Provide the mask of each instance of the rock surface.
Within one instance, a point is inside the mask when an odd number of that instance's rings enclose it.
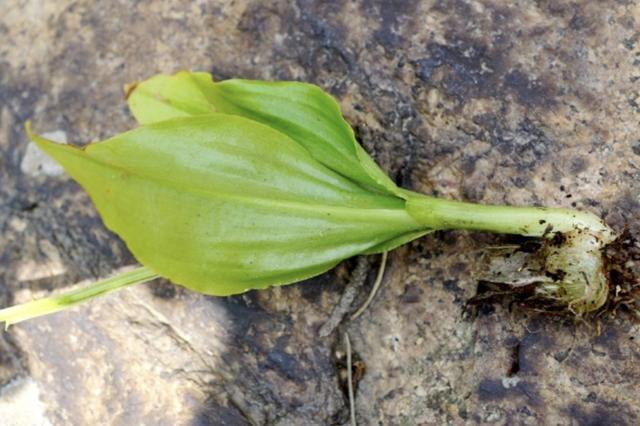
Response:
[[[318,84],[335,95],[363,145],[399,184],[422,192],[486,203],[531,204],[585,208],[601,215],[618,230],[637,219],[640,200],[640,3],[631,0],[579,1],[501,1],[427,0],[326,2],[310,0],[262,2],[58,1],[6,0],[0,24],[0,306],[6,306],[85,279],[94,279],[135,262],[121,241],[105,229],[83,190],[64,176],[21,168],[30,148],[22,126],[29,118],[38,132],[63,131],[72,144],[83,144],[133,127],[120,90],[124,84],[161,72],[191,69],[212,71],[217,78],[298,79]],[[42,403],[42,417],[24,417],[22,424],[344,424],[349,418],[344,390],[343,331],[348,331],[363,376],[357,385],[356,408],[360,424],[639,424],[640,329],[627,313],[605,319],[600,328],[537,315],[500,305],[485,305],[471,313],[465,302],[477,292],[474,277],[483,249],[512,240],[478,233],[451,232],[433,234],[392,253],[382,289],[369,309],[355,322],[344,321],[326,339],[317,334],[341,298],[355,260],[307,283],[223,299],[204,297],[159,281],[127,290],[66,312],[18,325],[0,335],[0,410],[19,418],[20,406],[13,398]],[[378,260],[371,258],[368,279],[355,300],[365,300]],[[17,398],[10,391],[17,382],[27,386]]]

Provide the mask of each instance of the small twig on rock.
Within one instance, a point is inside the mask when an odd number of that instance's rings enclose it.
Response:
[[[357,264],[351,276],[348,284],[339,301],[335,306],[328,320],[322,326],[319,331],[319,337],[325,338],[333,333],[335,329],[339,326],[346,314],[351,311],[351,306],[357,294],[359,289],[363,284],[366,278],[369,265],[369,261],[367,256],[360,256],[357,260]]]
[[[371,291],[367,299],[363,305],[350,317],[352,321],[358,318],[367,308],[370,304],[374,298],[381,284],[383,278],[386,265],[387,257],[387,252],[383,252],[377,276]]]
[[[349,399],[350,419],[352,426],[356,426],[355,407],[355,402],[353,384],[352,359],[351,346],[349,336],[346,331],[344,335],[346,349],[347,361],[347,372],[348,394]]]

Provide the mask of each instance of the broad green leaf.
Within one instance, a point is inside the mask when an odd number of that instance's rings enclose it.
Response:
[[[342,116],[338,103],[329,95],[314,85],[296,82],[271,82],[244,80],[230,80],[214,83],[210,73],[201,73],[180,72],[172,76],[158,75],[136,85],[127,98],[130,109],[140,124],[147,124],[173,117],[206,113],[214,110],[218,112],[242,116],[269,126],[287,135],[308,150],[314,158],[331,169],[365,187],[373,188],[377,191],[402,197],[402,192],[375,163],[356,141],[352,129]]]
[[[424,233],[426,229],[405,212],[405,199],[368,190],[318,161],[300,144],[273,128],[237,115],[211,113],[156,122],[81,149],[32,136],[42,149],[62,164],[69,174],[87,190],[107,226],[123,238],[136,258],[151,271],[196,291],[217,295],[235,294],[250,289],[295,282],[324,272],[344,259],[360,253],[385,250]]]

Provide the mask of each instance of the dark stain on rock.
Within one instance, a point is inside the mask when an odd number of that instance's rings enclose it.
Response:
[[[443,288],[449,291],[457,294],[463,291],[459,286],[457,281],[455,280],[445,280],[443,283]]]
[[[415,303],[419,303],[421,301],[422,295],[425,292],[421,288],[413,284],[409,284],[405,286],[404,292],[400,298],[403,303],[411,304]]]
[[[545,131],[528,118],[523,119],[514,129],[507,129],[497,113],[485,113],[473,117],[473,122],[481,127],[480,137],[492,143],[502,155],[501,166],[515,166],[528,169],[545,160],[556,148],[556,143],[546,136]]]
[[[206,401],[198,412],[191,421],[189,425],[196,426],[211,426],[215,425],[228,426],[246,425],[254,423],[243,414],[241,410],[230,403],[229,405],[223,405],[219,403],[212,397]]]
[[[345,94],[347,87],[345,83],[339,80],[325,77],[328,75],[347,75],[351,66],[350,62],[353,60],[345,49],[327,46],[321,46],[316,48],[310,53],[309,58],[310,67],[308,68],[311,78],[331,93],[334,97],[340,97]]]
[[[527,187],[530,183],[528,176],[517,175],[513,177],[512,176],[511,181],[516,188],[523,188]]]
[[[496,68],[497,63],[503,60],[502,55],[492,56],[486,47],[458,40],[448,45],[433,43],[427,47],[429,56],[414,63],[417,77],[425,82],[442,88],[447,95],[454,97],[463,103],[467,99],[495,95],[495,88],[498,82],[496,75],[493,71],[487,71]]]
[[[91,204],[86,204],[79,208],[69,197],[67,192],[68,206],[62,205],[55,207],[43,202],[41,207],[30,212],[32,229],[38,238],[46,238],[57,250],[63,263],[72,273],[65,278],[71,282],[89,277],[94,278],[110,275],[116,267],[131,264],[134,260],[132,256],[126,249],[122,240],[107,230]],[[93,232],[85,232],[89,228]],[[49,199],[43,196],[44,201]]]
[[[426,58],[420,59],[414,62],[415,75],[421,80],[425,82],[430,82],[431,79],[436,70],[442,66],[443,62],[439,54],[437,53],[431,56]]]
[[[334,269],[323,274],[300,282],[294,285],[299,288],[302,297],[309,302],[314,303],[319,303],[322,296],[327,292],[338,293],[344,290],[344,284],[336,275]]]
[[[635,112],[639,112],[640,114],[640,104],[638,103],[639,97],[638,93],[632,93],[634,94],[629,94],[627,101],[629,105]]]
[[[152,295],[159,298],[168,300],[169,299],[173,299],[177,294],[177,286],[165,279],[156,279],[148,284],[148,288],[150,289]]]
[[[569,22],[569,28],[575,31],[578,31],[582,33],[586,33],[586,35],[592,31],[594,23],[590,17],[579,12],[576,12],[571,18]]]
[[[591,407],[575,403],[571,403],[567,408],[565,413],[578,424],[582,426],[628,425],[637,424],[637,416],[631,408],[620,406],[620,404],[614,403],[601,404],[591,408]]]
[[[528,333],[520,341],[518,352],[518,361],[519,371],[523,374],[536,374],[540,358],[551,344],[549,338],[544,336],[539,333]]]
[[[27,373],[26,357],[18,345],[13,334],[7,333],[3,333],[0,337],[0,388],[1,388],[19,375]]]
[[[226,311],[227,322],[230,338],[227,350],[222,356],[223,362],[230,365],[240,366],[233,379],[233,386],[244,391],[243,399],[250,409],[263,411],[263,407],[271,407],[268,413],[264,413],[266,423],[276,423],[275,419],[291,410],[301,409],[305,404],[296,396],[285,396],[280,391],[283,383],[288,383],[288,390],[293,386],[303,389],[313,386],[322,387],[322,382],[318,377],[326,375],[331,369],[331,358],[325,345],[315,345],[307,350],[301,350],[299,332],[293,332],[294,323],[289,314],[267,310],[260,302],[265,295],[254,291],[238,296],[223,298],[212,298],[218,308],[222,305]],[[243,363],[253,365],[244,369]]]
[[[536,406],[540,405],[542,400],[534,385],[523,380],[518,381],[513,384],[508,384],[501,379],[483,379],[480,383],[477,390],[479,399],[482,401],[497,401],[512,398],[517,398],[524,397],[529,404]]]
[[[539,26],[531,29],[526,33],[513,19],[514,12],[511,8],[485,1],[481,12],[474,10],[468,2],[457,0],[438,1],[430,11],[443,15],[447,26],[446,43],[431,43],[426,46],[428,56],[416,59],[412,63],[417,77],[430,85],[441,88],[445,93],[463,103],[473,98],[490,97],[502,100],[511,94],[517,102],[530,108],[555,108],[559,91],[554,85],[555,77],[545,75],[533,76],[512,60],[521,44],[520,39],[527,37],[542,37],[547,29]],[[470,35],[476,33],[481,35]]]
[[[564,2],[560,2],[555,0],[536,0],[536,4],[539,9],[545,12],[554,17],[562,17],[570,12],[570,8],[568,4]]]
[[[620,231],[630,224],[637,222],[640,218],[640,202],[638,199],[636,194],[626,190],[615,202],[611,203],[611,207],[605,216],[605,221],[611,226]]]
[[[387,49],[392,49],[397,47],[404,42],[402,34],[411,34],[411,29],[406,26],[411,23],[412,12],[417,4],[417,0],[378,0],[370,2],[365,2],[367,8],[370,14],[380,22],[379,28],[374,31],[374,39]]]
[[[488,316],[493,315],[496,311],[496,307],[491,303],[479,303],[477,306],[477,310],[476,312],[477,316]]]
[[[329,19],[339,14],[339,3],[323,2],[312,0],[297,0],[297,7],[300,13],[290,11],[289,19],[283,19],[281,31],[289,35],[284,42],[284,49],[289,57],[293,56],[298,63],[302,66],[306,73],[305,80],[316,83],[337,97],[345,92],[344,80],[335,76],[356,75],[358,66],[355,56],[344,42],[346,30],[339,24],[337,19]]]
[[[211,67],[210,71],[215,81],[219,81],[236,78],[241,74],[239,72],[233,69],[228,68],[216,63]]]
[[[465,175],[468,176],[472,175],[473,173],[476,169],[476,163],[478,159],[477,157],[467,157],[463,159],[462,163],[461,168]]]
[[[571,349],[565,349],[555,352],[553,355],[554,359],[559,363],[565,362],[564,361],[568,358],[571,353]]]
[[[571,160],[569,167],[569,171],[570,171],[572,175],[576,175],[585,171],[588,167],[588,161],[583,157],[576,157]]]
[[[442,13],[448,15],[452,15],[459,18],[466,19],[471,19],[474,14],[471,6],[469,3],[462,0],[437,0],[433,6],[432,11]]]
[[[265,357],[261,363],[260,367],[274,371],[283,377],[290,381],[300,384],[304,383],[308,376],[308,372],[297,357],[284,350],[289,337],[284,335],[279,337],[274,347],[268,350]]]
[[[549,108],[555,105],[556,90],[549,84],[545,84],[542,80],[530,77],[521,69],[508,70],[508,60],[504,51],[497,49],[490,49],[478,42],[471,42],[458,39],[448,45],[433,43],[426,48],[430,56],[414,61],[415,75],[421,80],[431,85],[442,88],[446,94],[464,102],[469,99],[481,97],[489,97],[502,98],[508,94],[512,94],[519,103],[529,107],[544,107]]]
[[[504,86],[508,91],[514,95],[521,104],[531,107],[542,106],[551,106],[554,102],[552,94],[553,90],[543,84],[540,80],[532,78],[519,69],[515,69],[507,73],[504,78]]]
[[[277,33],[280,26],[280,15],[275,8],[259,2],[249,4],[238,21],[237,28],[248,36],[253,43],[259,43],[264,41],[263,38],[265,35]]]
[[[448,279],[443,282],[443,288],[454,295],[454,303],[458,304],[463,302],[464,295],[464,291],[458,284],[458,280]]]
[[[229,316],[229,321],[232,326],[232,333],[236,335],[239,339],[247,339],[250,343],[254,340],[247,334],[248,330],[252,328],[266,323],[272,321],[272,314],[263,309],[258,300],[257,291],[250,291],[240,295],[221,298],[215,298],[211,299],[217,304],[219,302],[226,311]]]
[[[20,212],[29,213],[34,211],[40,204],[34,196],[31,190],[27,192],[22,192],[12,195],[8,200],[4,206],[11,210],[14,215]]]
[[[620,345],[624,342],[624,338],[621,333],[619,327],[612,324],[608,325],[605,325],[601,333],[595,338],[593,342],[596,347],[605,351],[606,355],[613,361],[622,361],[627,358],[620,349]]]
[[[640,35],[640,33],[636,33],[633,37],[624,39],[623,41],[623,45],[626,49],[631,51],[635,49],[636,44]]]
[[[449,268],[449,272],[454,276],[459,276],[464,274],[468,269],[468,264],[464,262],[456,262]]]
[[[14,83],[8,82],[4,83],[0,83],[0,105],[7,106],[14,116],[14,120],[20,124],[31,117],[36,103],[39,99],[41,95],[41,90],[23,81],[19,83]]]

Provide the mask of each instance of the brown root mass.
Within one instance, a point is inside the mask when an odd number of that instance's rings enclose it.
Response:
[[[492,250],[485,258],[486,269],[479,276],[477,294],[468,301],[468,305],[474,310],[484,304],[501,303],[508,306],[535,312],[541,315],[564,316],[576,316],[565,304],[545,297],[537,290],[545,282],[560,282],[564,277],[563,271],[556,270],[552,271],[545,269],[542,257],[547,247],[561,244],[563,236],[557,233],[554,238],[547,241],[533,240],[526,240],[519,246],[496,252]],[[626,228],[619,237],[603,249],[604,266],[609,285],[607,299],[603,306],[592,312],[580,316],[587,321],[615,315],[622,311],[627,312],[640,320],[640,226]],[[513,262],[509,260],[515,258],[521,258]]]

